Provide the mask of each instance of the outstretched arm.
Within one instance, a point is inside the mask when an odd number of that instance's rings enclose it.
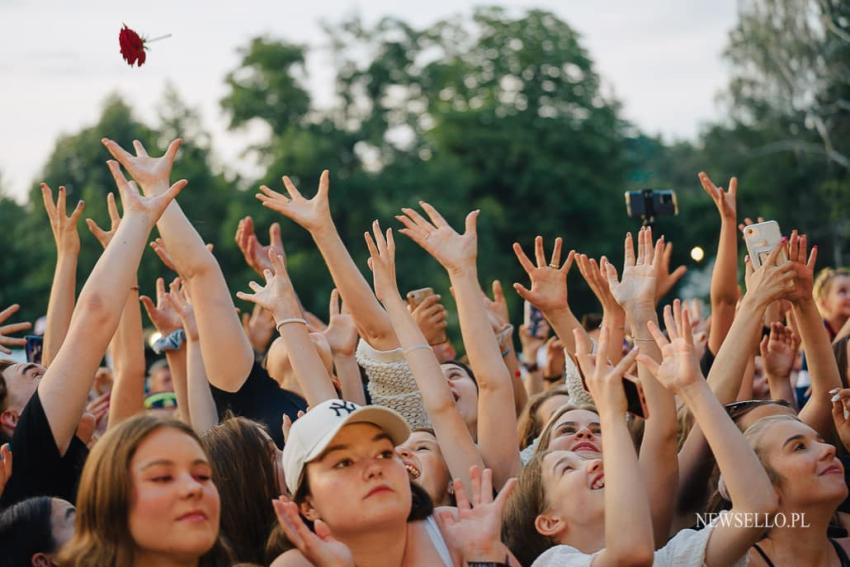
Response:
[[[289,198],[263,185],[257,197],[266,207],[276,211],[291,219],[309,232],[316,243],[331,274],[333,280],[345,303],[350,308],[360,335],[374,348],[380,350],[391,350],[398,347],[398,342],[393,332],[389,318],[376,299],[370,287],[348,252],[338,233],[330,213],[329,202],[329,173],[326,169],[321,174],[318,191],[312,199],[305,199],[290,179],[285,175],[283,179]]]
[[[461,235],[454,231],[436,209],[427,203],[420,202],[431,222],[412,209],[403,209],[404,214],[396,217],[406,228],[399,230],[426,250],[447,270],[454,290],[463,340],[479,389],[478,420],[478,441],[482,457],[487,465],[493,469],[497,485],[501,487],[510,478],[517,475],[520,466],[512,378],[502,359],[498,341],[488,320],[477,272],[477,238],[476,223],[478,211],[471,212],[466,218],[466,231]]]
[[[705,172],[700,172],[699,179],[704,190],[712,199],[717,207],[721,222],[717,254],[712,274],[710,294],[711,302],[711,324],[708,347],[713,354],[717,355],[733,323],[738,296],[737,277],[737,217],[736,208],[737,180],[734,176],[730,181],[728,191],[716,187]]]
[[[671,315],[669,307],[664,309],[669,339],[665,338],[656,325],[649,323],[648,327],[663,355],[663,362],[659,365],[653,358],[641,356],[639,360],[668,388],[680,396],[693,414],[698,425],[712,449],[733,503],[732,513],[761,514],[773,514],[777,505],[776,493],[764,469],[754,452],[701,376],[695,354],[688,313],[677,302]],[[731,564],[746,554],[747,550],[762,536],[763,528],[751,525],[739,526],[720,524],[714,527],[705,552],[705,562],[709,567]]]
[[[469,471],[471,466],[483,463],[469,430],[456,407],[449,387],[436,357],[402,298],[397,286],[395,267],[395,245],[391,228],[387,230],[384,237],[377,220],[373,224],[374,239],[367,231],[365,236],[370,255],[369,265],[373,271],[376,295],[386,308],[392,321],[406,359],[416,380],[425,407],[452,477],[460,479],[469,488]]]
[[[561,265],[562,238],[556,237],[551,259],[547,265],[542,237],[538,235],[535,239],[535,265],[527,256],[519,243],[515,242],[513,248],[519,262],[530,278],[531,290],[518,283],[514,283],[514,288],[521,297],[536,306],[544,315],[552,328],[570,354],[575,355],[574,330],[584,331],[569,306],[567,294],[567,277],[575,256],[574,251],[570,251],[565,262]]]
[[[603,308],[603,324],[607,326],[611,334],[609,350],[607,354],[610,361],[617,364],[623,355],[623,344],[625,333],[626,315],[622,307],[618,304],[610,290],[609,283],[605,275],[608,262],[606,256],[602,256],[598,264],[595,259],[589,258],[583,254],[579,254],[576,258],[580,273],[599,301]]]
[[[178,204],[174,201],[163,214],[156,225],[170,253],[177,272],[185,278],[195,300],[205,363],[211,383],[226,391],[237,391],[247,378],[254,360],[252,349],[244,333],[220,267]],[[163,157],[151,158],[140,142],[134,141],[136,155],[130,154],[113,141],[104,138],[103,143],[110,152],[128,171],[141,186],[147,196],[159,195],[167,189],[173,163],[181,143],[179,139],[172,141]]]
[[[66,215],[66,191],[64,186],[60,186],[56,203],[54,205],[51,188],[45,183],[41,183],[41,188],[44,206],[49,218],[56,246],[57,256],[56,265],[48,305],[42,355],[42,366],[49,366],[61,346],[69,327],[75,299],[77,265],[80,249],[80,242],[76,226],[85,205],[81,199],[70,216]]]
[[[127,183],[117,162],[110,161],[109,166],[118,186],[124,206],[125,215],[114,237],[94,267],[80,294],[65,341],[38,386],[38,392],[57,447],[62,455],[67,450],[86,405],[88,392],[101,359],[118,325],[127,295],[134,282],[135,274],[150,231],[162,212],[188,182],[182,180],[155,197],[141,197],[134,183]]]
[[[625,392],[622,383],[624,374],[634,363],[638,350],[633,350],[614,367],[607,364],[606,353],[610,334],[608,328],[603,326],[600,335],[598,352],[594,355],[590,353],[590,342],[586,335],[576,332],[577,358],[589,390],[599,412],[603,443],[605,450],[603,456],[605,483],[605,547],[592,558],[594,566],[647,565],[652,563],[654,544],[650,507],[635,449],[624,418],[627,407]]]
[[[254,293],[250,294],[239,291],[237,295],[240,299],[253,302],[272,312],[274,316],[277,328],[287,348],[291,364],[309,406],[314,406],[326,400],[337,397],[332,385],[331,379],[310,337],[306,321],[301,316],[301,309],[284,264],[283,256],[271,250],[269,255],[274,271],[264,270],[264,277],[267,285],[261,286],[252,280],[249,284]]]
[[[110,397],[108,427],[113,427],[122,421],[143,411],[145,368],[144,346],[137,280],[134,276],[134,283],[127,296],[118,327],[110,345],[113,360],[114,382]],[[99,227],[92,218],[85,219],[91,233],[105,249],[117,231],[121,219],[117,209],[113,193],[108,193],[107,198],[107,206],[111,225],[108,231]]]

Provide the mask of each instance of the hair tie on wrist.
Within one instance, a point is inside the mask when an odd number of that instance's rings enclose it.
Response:
[[[276,323],[275,329],[280,333],[281,327],[287,324],[295,323],[302,324],[306,326],[308,324],[306,320],[302,318],[286,318]]]

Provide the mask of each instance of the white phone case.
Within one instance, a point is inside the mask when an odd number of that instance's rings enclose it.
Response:
[[[763,263],[774,249],[780,244],[782,237],[778,223],[775,221],[766,221],[766,222],[749,225],[744,228],[744,237],[750,259],[754,269],[758,269]],[[778,264],[782,264],[787,258],[784,252],[781,252]]]

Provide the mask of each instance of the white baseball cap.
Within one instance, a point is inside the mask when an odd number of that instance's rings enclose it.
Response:
[[[294,495],[301,483],[305,465],[319,457],[344,425],[356,423],[367,423],[375,425],[387,433],[396,447],[404,442],[410,435],[410,428],[400,414],[386,407],[373,405],[361,406],[349,401],[332,399],[315,406],[294,422],[287,437],[282,457],[285,480],[290,493]]]

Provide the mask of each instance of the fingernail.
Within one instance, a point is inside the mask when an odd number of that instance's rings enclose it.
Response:
[[[834,403],[840,401],[840,397],[837,393],[836,395],[832,396],[831,401],[832,402]]]
[[[828,394],[836,394],[839,390],[839,388],[836,388],[829,390]]]

